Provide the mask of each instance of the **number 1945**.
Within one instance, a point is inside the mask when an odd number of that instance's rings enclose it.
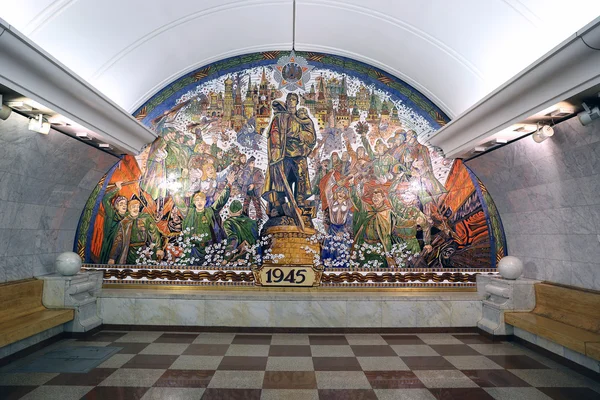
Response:
[[[290,269],[286,274],[282,269],[278,268],[273,268],[266,271],[266,276],[267,278],[266,283],[279,283],[288,282],[291,284],[297,284],[299,285],[305,282],[306,278],[305,273],[308,271],[305,269]]]

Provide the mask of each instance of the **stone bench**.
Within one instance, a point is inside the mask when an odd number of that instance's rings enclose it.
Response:
[[[0,285],[0,348],[73,320],[74,314],[74,309],[47,309],[42,303],[43,281],[34,279],[6,283]]]
[[[529,312],[505,312],[504,317],[505,323],[534,334],[596,360],[600,360],[600,293],[586,290],[581,290],[544,283],[538,283],[534,285],[536,302],[535,308]]]

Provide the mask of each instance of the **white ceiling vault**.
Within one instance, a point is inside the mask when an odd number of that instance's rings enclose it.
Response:
[[[600,14],[600,1],[594,0],[404,0],[296,0],[295,50],[325,52],[359,60],[380,68],[406,81],[432,100],[451,117],[455,117]],[[0,0],[0,16],[127,111],[132,112],[165,85],[188,72],[220,59],[251,52],[271,50],[292,50],[294,10],[292,0]]]

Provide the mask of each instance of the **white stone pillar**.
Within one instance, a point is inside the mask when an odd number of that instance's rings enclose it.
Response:
[[[102,324],[102,319],[98,316],[97,297],[102,287],[103,273],[100,271],[89,272],[80,272],[72,276],[63,276],[58,274],[54,274],[37,277],[44,281],[42,301],[45,307],[50,308],[73,308],[75,311],[74,320],[65,324],[65,332],[86,332]]]

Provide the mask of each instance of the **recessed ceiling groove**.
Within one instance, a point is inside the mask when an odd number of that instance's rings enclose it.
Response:
[[[267,6],[287,4],[280,1],[265,2],[264,0],[244,0],[242,1],[234,2],[202,10],[170,22],[159,27],[141,37],[120,51],[97,70],[90,79],[93,82],[99,78],[110,68],[129,53],[148,41],[157,36],[176,27],[196,19],[204,18],[211,15],[222,12],[234,9],[262,6],[261,7]],[[290,0],[289,4],[292,4]]]
[[[366,56],[343,49],[328,46],[305,43],[298,43],[296,44],[298,51],[313,51],[327,53],[347,57],[369,64],[387,72],[398,78],[399,78],[419,91],[440,108],[452,119],[456,114],[451,107],[450,107],[426,87],[422,84],[416,81],[404,73],[390,66],[379,61]]]
[[[79,0],[55,0],[39,13],[30,21],[27,24],[22,32],[29,36],[33,36],[38,30],[42,28],[46,25],[52,20],[58,16],[65,10]]]
[[[169,84],[175,81],[185,75],[199,68],[207,65],[227,58],[254,52],[278,50],[287,50],[291,49],[291,42],[285,42],[283,43],[273,43],[269,44],[245,47],[223,53],[204,59],[176,72],[155,85],[130,106],[126,109],[132,114],[155,94]]]
[[[340,9],[357,13],[384,21],[400,28],[431,44],[461,64],[483,82],[484,80],[483,75],[479,69],[467,59],[457,51],[445,44],[441,41],[410,24],[385,14],[369,8],[357,6],[330,0],[321,0],[317,2],[304,1],[298,4],[301,6],[306,5],[321,6]]]

